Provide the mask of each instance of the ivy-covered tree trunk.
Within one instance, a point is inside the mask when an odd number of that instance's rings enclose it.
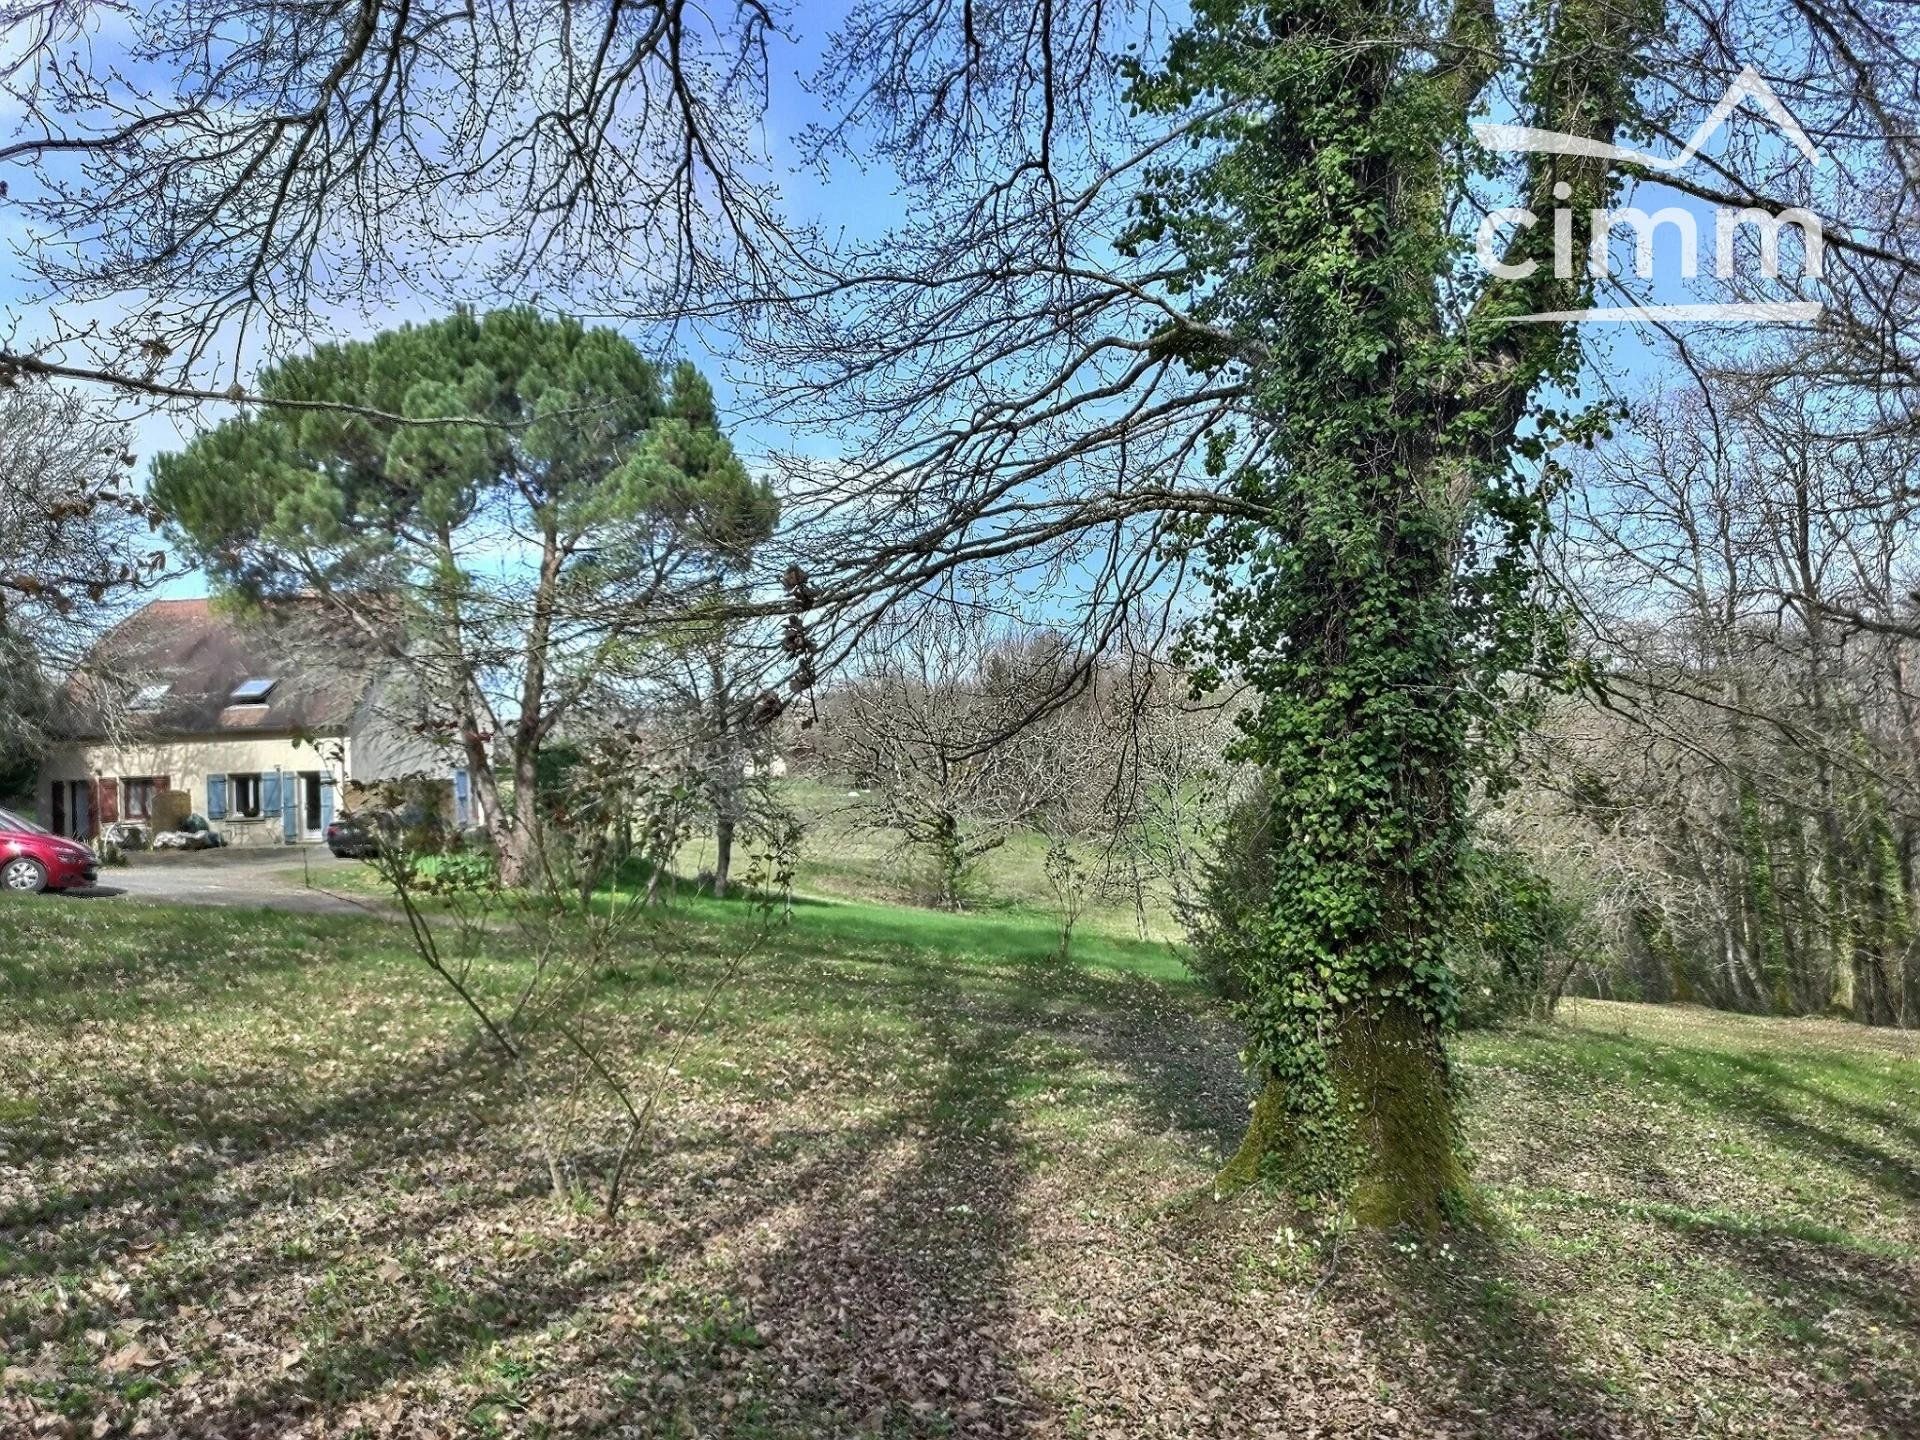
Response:
[[[962,841],[958,816],[951,811],[943,810],[935,814],[930,830],[928,849],[933,881],[934,902],[939,908],[956,912],[963,908],[964,886],[967,857]]]
[[[1452,1089],[1444,1048],[1427,1019],[1405,1003],[1392,1001],[1346,1013],[1327,1063],[1335,1112],[1345,1118],[1338,1152],[1345,1157],[1339,1180],[1347,1210],[1360,1223],[1378,1228],[1404,1223],[1428,1230],[1456,1217],[1465,1195],[1466,1176],[1456,1143]],[[1296,1186],[1321,1175],[1327,1148],[1297,1126],[1287,1080],[1271,1074],[1255,1101],[1251,1123],[1237,1151],[1216,1179],[1217,1192],[1234,1191],[1269,1173]]]
[[[1255,1034],[1277,1037],[1256,1121],[1220,1180],[1227,1187],[1268,1171],[1304,1194],[1339,1196],[1363,1224],[1437,1226],[1457,1210],[1464,1186],[1442,1033],[1454,1006],[1445,933],[1453,909],[1464,833],[1467,710],[1462,704],[1451,573],[1453,517],[1439,488],[1401,470],[1354,476],[1340,498],[1359,535],[1337,531],[1296,539],[1293,553],[1322,603],[1296,606],[1280,652],[1291,670],[1243,747],[1268,772],[1273,793],[1271,907],[1266,946],[1254,963],[1244,1011]]]
[[[1470,125],[1504,53],[1529,53],[1522,122],[1609,141],[1627,113],[1636,33],[1652,16],[1618,0],[1566,0],[1517,22],[1538,32],[1509,34],[1485,0],[1458,0],[1438,11],[1397,0],[1201,4],[1161,70],[1136,76],[1135,102],[1177,114],[1226,98],[1220,118],[1197,127],[1220,145],[1199,167],[1170,163],[1143,201],[1128,247],[1166,246],[1186,259],[1174,291],[1198,296],[1191,321],[1155,337],[1156,348],[1204,374],[1238,364],[1263,429],[1254,444],[1216,435],[1209,454],[1237,513],[1197,537],[1214,602],[1189,642],[1202,684],[1236,674],[1254,690],[1237,753],[1265,770],[1272,796],[1272,889],[1263,930],[1234,985],[1261,1091],[1244,1144],[1219,1177],[1222,1188],[1270,1174],[1371,1224],[1436,1225],[1459,1210],[1464,1180],[1443,1037],[1456,1007],[1447,940],[1461,879],[1465,796],[1478,775],[1493,774],[1514,717],[1507,677],[1556,662],[1556,624],[1537,593],[1529,557],[1553,474],[1550,444],[1588,422],[1553,415],[1535,400],[1539,386],[1570,381],[1578,356],[1567,326],[1538,318],[1585,305],[1592,287],[1583,267],[1554,263],[1555,209],[1565,206],[1580,257],[1615,181],[1591,156],[1534,154],[1518,166],[1521,197],[1540,219],[1505,236],[1500,279],[1467,284],[1456,207],[1472,210],[1478,162]]]

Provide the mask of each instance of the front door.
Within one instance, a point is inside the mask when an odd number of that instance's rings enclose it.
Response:
[[[317,772],[300,772],[299,779],[300,820],[302,837],[306,839],[317,839],[321,837],[325,822],[323,810],[323,776]]]

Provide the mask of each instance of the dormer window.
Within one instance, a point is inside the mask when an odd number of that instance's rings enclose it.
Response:
[[[245,680],[230,693],[230,701],[235,704],[263,704],[277,684],[277,679],[265,677],[253,677]]]
[[[150,711],[157,708],[172,688],[168,682],[142,685],[129,700],[129,708],[135,711]]]

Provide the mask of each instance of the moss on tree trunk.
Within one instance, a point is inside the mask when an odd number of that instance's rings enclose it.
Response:
[[[1467,1180],[1459,1146],[1448,1067],[1439,1035],[1405,1004],[1391,1001],[1356,1009],[1341,1020],[1327,1058],[1332,1097],[1328,1115],[1294,1114],[1283,1081],[1270,1076],[1255,1100],[1246,1133],[1236,1153],[1215,1179],[1215,1193],[1224,1196],[1267,1175],[1310,1191],[1338,1187],[1336,1199],[1359,1225],[1383,1228],[1406,1225],[1430,1232],[1458,1217],[1465,1203]]]

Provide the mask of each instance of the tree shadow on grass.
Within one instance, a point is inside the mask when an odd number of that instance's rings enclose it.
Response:
[[[1593,1215],[1581,1228],[1603,1247],[1647,1246],[1663,1226],[1696,1257],[1731,1275],[1735,1294],[1756,1297],[1788,1315],[1800,1338],[1761,1325],[1764,1348],[1756,1350],[1752,1319],[1730,1322],[1716,1309],[1718,1288],[1662,1296],[1710,1335],[1725,1326],[1726,1348],[1667,1336],[1664,1322],[1627,1311],[1617,1318],[1620,1331],[1687,1370],[1706,1353],[1716,1358],[1728,1396],[1773,1384],[1800,1404],[1825,1394],[1824,1421],[1863,1423],[1870,1433],[1916,1433],[1914,1354],[1906,1341],[1901,1365],[1874,1381],[1876,1366],[1890,1367],[1883,1339],[1916,1334],[1913,1263],[1874,1253],[1828,1225],[1741,1210],[1754,1203],[1747,1189],[1719,1183],[1723,1171],[1690,1166],[1677,1175],[1661,1163],[1665,1144],[1655,1131],[1645,1144],[1589,1153],[1583,1163],[1612,1169],[1597,1193],[1553,1193],[1552,1208]],[[1388,1252],[1383,1269],[1395,1286],[1396,1303],[1426,1334],[1428,1353],[1446,1363],[1468,1415],[1483,1415],[1481,1434],[1647,1434],[1654,1423],[1568,1364],[1547,1297],[1579,1291],[1579,1264],[1563,1267],[1495,1230],[1447,1236],[1455,1257],[1441,1265],[1427,1253]],[[1788,1156],[1845,1172],[1904,1210],[1919,1193],[1901,1119],[1830,1092],[1768,1059],[1628,1038],[1587,1036],[1603,1048],[1604,1068],[1548,1066],[1526,1072],[1550,1090],[1590,1107],[1598,1084],[1629,1106],[1634,1096],[1679,1091],[1721,1123],[1737,1124]],[[1822,1372],[1852,1375],[1851,1398],[1820,1379]],[[1837,1326],[1823,1323],[1845,1307],[1860,1317]],[[1692,1405],[1690,1398],[1667,1391],[1649,1399]],[[1845,1118],[1846,1126],[1823,1122],[1822,1109]],[[1544,1263],[1568,1273],[1537,1278]],[[1653,1284],[1659,1266],[1650,1264],[1641,1283]]]
[[[129,943],[141,948],[94,953],[77,960],[52,943],[52,936],[24,936],[21,954],[7,955],[8,939],[0,934],[0,1002],[9,1021],[27,1019],[39,1024],[68,1025],[91,1021],[113,1022],[137,1004],[138,1013],[146,1019],[163,1019],[186,1010],[235,982],[256,985],[312,965],[313,948],[327,943],[327,936],[304,932],[249,935],[243,926],[227,932],[209,926],[190,932],[169,928],[129,932]],[[234,952],[240,944],[257,945],[242,955]],[[173,927],[176,918],[167,914],[164,926]]]
[[[1625,1093],[1661,1086],[1709,1103],[1714,1114],[1748,1126],[1768,1141],[1807,1159],[1845,1172],[1905,1207],[1920,1201],[1920,1154],[1909,1145],[1920,1140],[1920,1133],[1906,1117],[1831,1092],[1794,1075],[1787,1066],[1764,1059],[1622,1036],[1587,1034],[1582,1043],[1603,1053],[1608,1069],[1603,1082]],[[1529,1071],[1534,1080],[1589,1100],[1596,1077],[1587,1071]],[[1848,1130],[1823,1121],[1816,1110],[1831,1110],[1855,1122]],[[1809,1103],[1796,1107],[1784,1097],[1791,1095]]]
[[[431,1404],[462,1372],[496,1363],[509,1391],[539,1366],[515,1355],[521,1341],[544,1356],[552,1329],[582,1319],[594,1338],[554,1380],[579,1427],[554,1425],[554,1433],[599,1434],[615,1423],[651,1434],[717,1433],[760,1412],[715,1408],[716,1424],[688,1432],[684,1419],[691,1399],[728,1397],[753,1340],[729,1329],[754,1299],[704,1262],[710,1247],[753,1227],[794,1199],[825,1193],[911,1131],[915,1115],[899,1109],[852,1128],[779,1134],[773,1146],[739,1147],[717,1134],[676,1136],[656,1149],[656,1181],[669,1166],[687,1183],[650,1197],[653,1212],[615,1226],[568,1218],[544,1193],[542,1179],[526,1166],[521,1180],[448,1197],[428,1192],[401,1209],[382,1203],[377,1183],[353,1205],[359,1216],[337,1239],[320,1228],[297,1255],[276,1251],[274,1224],[247,1231],[248,1213],[226,1211],[211,1228],[242,1242],[143,1273],[139,1311],[155,1333],[176,1341],[168,1367],[124,1379],[160,1385],[151,1413],[183,1434],[212,1437],[279,1436],[321,1411],[335,1418],[398,1387],[400,1413]],[[199,1312],[195,1327],[242,1338],[242,1353],[276,1352],[227,1372],[226,1356],[194,1352],[178,1317]],[[750,1432],[799,1436],[829,1433],[825,1420],[781,1406],[784,1427]],[[699,1293],[661,1299],[657,1280],[672,1273],[710,1277]],[[65,1329],[114,1328],[120,1320],[73,1310]],[[194,1371],[202,1374],[170,1409],[165,1392]],[[125,1263],[114,1247],[89,1249],[86,1262]],[[602,1325],[610,1313],[634,1317],[624,1325]],[[445,1378],[422,1392],[417,1383],[429,1374]],[[391,1256],[413,1256],[402,1274]],[[520,1237],[503,1253],[501,1234]]]
[[[938,1063],[914,1086],[866,1122],[819,1132],[798,1116],[753,1146],[713,1131],[662,1135],[646,1172],[661,1191],[637,1190],[634,1220],[612,1231],[591,1224],[576,1250],[549,1246],[491,1265],[468,1239],[537,1213],[536,1181],[356,1226],[346,1249],[278,1259],[269,1252],[220,1271],[187,1267],[147,1297],[144,1308],[163,1327],[169,1310],[213,1290],[310,1285],[318,1269],[338,1288],[333,1310],[370,1312],[334,1325],[321,1303],[298,1364],[248,1368],[190,1416],[186,1433],[227,1436],[279,1434],[316,1410],[337,1417],[387,1394],[406,1394],[422,1376],[469,1369],[575,1315],[625,1309],[641,1315],[643,1332],[625,1346],[596,1340],[564,1382],[577,1390],[616,1375],[622,1391],[597,1401],[605,1422],[662,1434],[713,1433],[764,1423],[755,1433],[810,1436],[852,1429],[874,1413],[893,1431],[932,1433],[1031,1413],[1011,1361],[982,1342],[997,1336],[1021,1161],[1010,1109],[1023,1069],[1005,1062],[1021,1035],[1010,1026],[978,1025],[927,990],[905,1000],[924,1025]],[[239,1233],[265,1205],[352,1190],[361,1169],[418,1162],[428,1152],[474,1140],[446,1127],[447,1101],[476,1077],[455,1072],[415,1086],[401,1104],[391,1087],[359,1088],[276,1116],[259,1114],[217,1126],[183,1168],[118,1177],[75,1202],[104,1208],[159,1184],[177,1195],[181,1229]],[[798,1203],[801,1227],[753,1289],[702,1257]],[[430,1246],[441,1228],[463,1235],[458,1283],[428,1275],[375,1283],[370,1253]],[[152,1217],[121,1222],[63,1236],[46,1263],[86,1268],[138,1239]],[[665,1274],[693,1272],[712,1293],[658,1307],[631,1298]],[[235,1185],[234,1169],[277,1153],[304,1167],[297,1196],[269,1174]],[[736,1378],[757,1365],[764,1403],[733,1407]],[[753,1354],[760,1341],[736,1321],[751,1310],[779,1349]],[[423,1292],[429,1303],[380,1308],[396,1288]],[[573,1228],[559,1216],[535,1223],[541,1235]],[[653,1308],[681,1319],[656,1326]]]
[[[1052,1033],[1118,1079],[1111,1092],[1126,1094],[1134,1103],[1225,1163],[1243,1139],[1253,1091],[1239,1054],[1240,1036],[1221,1011],[1148,979],[1069,972],[1056,983],[1064,1004],[1051,1008],[1047,1018],[1059,1027]]]
[[[1021,1434],[1040,1409],[1005,1342],[1010,1332],[1011,1263],[1023,1235],[1018,1203],[1028,1165],[1014,1104],[1033,1074],[1023,1028],[928,973],[914,989],[911,1002],[931,1047],[933,1072],[900,1110],[896,1145],[867,1149],[827,1192],[815,1196],[798,1230],[784,1236],[757,1281],[765,1286],[754,1310],[768,1322],[779,1365],[795,1393],[831,1416],[837,1429],[902,1433]]]
[[[319,1410],[334,1418],[382,1394],[420,1393],[420,1380],[483,1364],[583,1315],[588,1335],[551,1384],[595,1388],[602,1409],[571,1432],[833,1434],[857,1431],[1014,1433],[1046,1412],[1009,1341],[1030,1166],[1022,1103],[1035,1091],[1066,1090],[1103,1115],[1123,1102],[1189,1141],[1199,1161],[1225,1158],[1239,1138],[1247,1095],[1230,1026],[1183,994],[1127,977],[1015,957],[974,963],[889,946],[838,955],[795,989],[792,1003],[818,1009],[811,1043],[841,1044],[827,1102],[872,1101],[869,1119],[817,1128],[801,1109],[775,1112],[750,1143],[702,1123],[672,1129],[652,1154],[629,1229],[539,1223],[540,1245],[474,1266],[486,1247],[463,1240],[458,1281],[412,1273],[392,1285],[418,1300],[318,1329],[302,1360],[284,1373],[256,1370],[193,1420],[193,1434],[277,1435]],[[56,1237],[53,1268],[96,1266],[154,1222],[117,1209],[156,1194],[178,1232],[240,1227],[267,1204],[347,1192],[367,1168],[418,1168],[423,1154],[474,1143],[476,1125],[456,1093],[483,1078],[414,1061],[372,1083],[251,1113],[222,1104],[223,1095],[269,1077],[226,1077],[197,1094],[153,1099],[195,1119],[197,1148],[103,1178],[76,1195],[9,1216],[0,1242],[92,1210],[117,1213]],[[1409,1397],[1457,1431],[1503,1436],[1637,1437],[1647,1425],[1569,1360],[1536,1264],[1505,1236],[1451,1236],[1452,1261],[1378,1246],[1323,1296],[1378,1352],[1433,1383]],[[357,1255],[431,1241],[434,1226],[487,1232],[503,1211],[528,1216],[537,1180],[357,1228],[345,1249]],[[1914,1324],[1897,1267],[1863,1267],[1849,1256],[1826,1291],[1896,1327]],[[860,1016],[881,1006],[910,1024],[925,1065],[898,1075],[861,1076]],[[185,1271],[156,1303],[177,1306],[199,1285],[271,1286],[280,1272],[314,1265],[266,1256],[229,1274]],[[1712,1237],[1751,1270],[1785,1275],[1799,1253],[1773,1237]],[[1865,1167],[1877,1146],[1833,1135],[1795,1114],[1784,1130],[1800,1146]],[[298,1196],[264,1164],[235,1183],[237,1165],[296,1156]],[[501,1379],[502,1405],[534,1404],[543,1382]],[[638,1315],[637,1329],[614,1335],[599,1320],[614,1310]],[[383,1291],[364,1276],[342,1280],[350,1311],[360,1284],[375,1303]],[[1889,1404],[1872,1412],[1892,1434],[1912,1417]],[[1841,1345],[1833,1359],[1859,1369],[1868,1353]]]
[[[1912,1260],[1871,1253],[1849,1245],[1823,1242],[1777,1227],[1746,1225],[1664,1210],[1654,1215],[1701,1259],[1738,1273],[1772,1305],[1780,1325],[1794,1336],[1781,1347],[1807,1370],[1832,1375],[1845,1403],[1856,1407],[1865,1434],[1920,1435],[1920,1360],[1915,1343],[1920,1334],[1920,1268]],[[1838,1428],[1844,1419],[1828,1410],[1821,1419]]]
[[[1415,1339],[1419,1354],[1404,1353],[1413,1400],[1466,1433],[1510,1440],[1652,1440],[1658,1431],[1570,1362],[1568,1338],[1559,1330],[1516,1241],[1493,1228],[1464,1228],[1445,1235],[1446,1253],[1403,1236],[1374,1237],[1369,1248],[1378,1285],[1363,1279],[1336,1287],[1334,1302],[1389,1356]],[[1427,1375],[1441,1387],[1439,1393],[1419,1392]]]
[[[883,964],[899,975],[881,983],[944,997],[941,1003],[977,1024],[1044,1039],[1057,1053],[1029,1055],[1035,1080],[1074,1081],[1087,1100],[1125,1100],[1225,1158],[1240,1141],[1252,1093],[1238,1053],[1238,1034],[1217,1008],[1206,1003],[1197,992],[1126,973],[1022,956],[956,964],[948,956],[921,957],[889,951],[841,956],[842,962]],[[1088,1061],[1100,1072],[1097,1079],[1078,1073]]]
[[[1337,1307],[1368,1346],[1390,1360],[1406,1360],[1405,1374],[1431,1377],[1440,1394],[1407,1393],[1400,1406],[1438,1412],[1461,1433],[1545,1440],[1623,1440],[1655,1432],[1593,1379],[1569,1365],[1566,1344],[1526,1274],[1525,1256],[1515,1241],[1491,1229],[1470,1228],[1448,1236],[1453,1258],[1443,1263],[1431,1251],[1373,1236],[1351,1242],[1369,1257],[1359,1276],[1342,1276],[1338,1265],[1322,1303]],[[1067,971],[1037,987],[1055,1001],[1046,1010],[1061,1026],[1053,1032],[1114,1078],[1102,1091],[1108,1100],[1123,1095],[1150,1114],[1162,1116],[1214,1166],[1225,1163],[1244,1135],[1251,1090],[1238,1054],[1240,1035],[1218,1009],[1148,981]],[[1198,1212],[1170,1216],[1165,1240],[1177,1250],[1196,1242],[1205,1256],[1207,1223]]]
[[[17,1146],[46,1166],[52,1188],[0,1215],[0,1247],[12,1251],[15,1273],[54,1274],[136,1242],[231,1226],[266,1204],[288,1204],[297,1196],[322,1195],[349,1184],[366,1171],[459,1141],[475,1127],[462,1110],[442,1103],[471,1086],[484,1069],[465,1051],[445,1052],[317,1099],[260,1105],[256,1097],[284,1089],[285,1076],[261,1070],[206,1083],[171,1074],[125,1096],[127,1108],[150,1117],[144,1133],[130,1134],[124,1119],[63,1128],[57,1142]],[[60,1165],[86,1157],[97,1179],[72,1188],[61,1183]],[[154,1159],[98,1163],[131,1139],[157,1154]],[[274,1169],[272,1161],[312,1154],[318,1159],[289,1173]],[[235,1183],[241,1166],[256,1166],[257,1174]],[[246,1094],[252,1105],[233,1104],[237,1094]]]
[[[286,1374],[263,1372],[197,1421],[208,1436],[276,1435],[315,1407],[336,1414],[385,1390],[494,1359],[503,1371],[514,1369],[514,1349],[578,1322],[596,1328],[609,1313],[632,1313],[638,1322],[618,1345],[601,1329],[585,1348],[570,1355],[559,1385],[571,1391],[567,1409],[583,1418],[577,1434],[636,1426],[646,1434],[716,1433],[684,1429],[688,1408],[712,1401],[716,1415],[757,1338],[745,1320],[753,1297],[726,1290],[723,1276],[694,1292],[685,1288],[707,1250],[726,1236],[749,1230],[792,1195],[808,1193],[842,1162],[837,1148],[796,1168],[779,1186],[746,1191],[728,1187],[729,1200],[645,1230],[588,1226],[570,1241],[562,1224],[545,1244],[521,1245],[507,1261],[489,1264],[471,1254],[450,1281],[431,1269],[384,1285],[365,1279],[366,1313],[349,1294],[326,1315],[311,1317],[302,1365]],[[709,1189],[738,1172],[742,1158],[715,1150],[701,1173]],[[880,1144],[895,1126],[892,1118],[843,1138],[855,1151]],[[393,1305],[395,1289],[414,1300]],[[618,1393],[598,1383],[617,1379]],[[580,1393],[599,1385],[598,1397]]]
[[[1489,1230],[1468,1230],[1448,1237],[1455,1258],[1444,1264],[1414,1247],[1396,1248],[1380,1237],[1354,1242],[1372,1257],[1363,1278],[1332,1284],[1324,1302],[1339,1307],[1371,1349],[1410,1360],[1408,1341],[1417,1338],[1421,1357],[1411,1373],[1430,1375],[1443,1394],[1409,1393],[1401,1405],[1439,1411],[1460,1432],[1545,1440],[1623,1440],[1655,1434],[1649,1424],[1568,1363],[1566,1345],[1525,1274],[1524,1255],[1512,1239]],[[1033,964],[1015,971],[1021,986],[967,999],[974,1016],[1010,1030],[1043,1026],[1047,1037],[1105,1077],[1088,1087],[1087,1098],[1103,1109],[1123,1100],[1180,1133],[1209,1168],[1224,1163],[1243,1137],[1251,1091],[1238,1055],[1239,1035],[1218,1009],[1148,980]],[[1162,1231],[1177,1275],[1188,1262],[1173,1257],[1191,1249],[1206,1265],[1223,1263],[1207,1237],[1212,1227],[1203,1209],[1169,1213]],[[1231,1337],[1223,1337],[1217,1362],[1225,1374],[1238,1374]],[[1064,1056],[1054,1066],[1061,1076],[1079,1068]]]
[[[1793,1075],[1785,1064],[1762,1057],[1732,1054],[1718,1057],[1728,1069],[1752,1082],[1744,1089],[1747,1096],[1789,1093],[1844,1115],[1852,1121],[1906,1147],[1904,1153],[1826,1131],[1820,1143],[1836,1146],[1845,1161],[1879,1173],[1882,1183],[1890,1184],[1909,1198],[1920,1198],[1920,1122],[1889,1104],[1872,1104],[1822,1088]],[[1778,1099],[1760,1108],[1770,1125],[1772,1116],[1785,1112]],[[1716,1103],[1730,1106],[1723,1089],[1716,1092]],[[1841,1067],[1844,1073],[1857,1067]]]

